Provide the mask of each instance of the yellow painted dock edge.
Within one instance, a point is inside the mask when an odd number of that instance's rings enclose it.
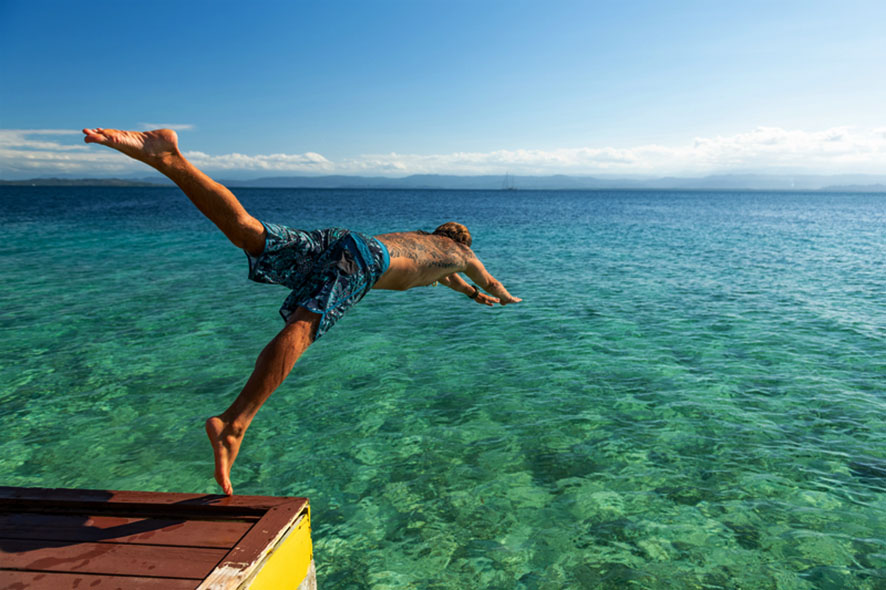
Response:
[[[251,590],[316,590],[316,578],[313,557],[310,530],[310,509],[308,508],[286,536],[279,542],[255,576],[244,588]]]

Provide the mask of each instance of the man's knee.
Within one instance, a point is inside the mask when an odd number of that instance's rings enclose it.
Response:
[[[308,310],[299,305],[286,319],[286,324],[283,330],[289,337],[299,341],[305,342],[304,346],[306,347],[315,341],[316,334],[322,315]]]
[[[309,329],[313,333],[323,316],[298,305],[292,313],[290,313],[286,319],[286,325],[291,326],[295,324],[300,324]]]

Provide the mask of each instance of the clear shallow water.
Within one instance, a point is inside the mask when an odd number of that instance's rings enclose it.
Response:
[[[250,429],[233,473],[237,493],[305,495],[312,499],[317,570],[323,588],[862,588],[886,588],[886,305],[886,196],[785,193],[329,191],[238,190],[247,208],[262,218],[306,227],[342,225],[370,233],[432,227],[453,218],[471,227],[478,255],[524,304],[488,310],[444,288],[372,293],[305,355]],[[0,485],[214,492],[210,452],[201,429],[204,418],[225,408],[241,387],[259,350],[281,326],[276,310],[287,291],[246,281],[246,260],[173,189],[1,188],[0,198]]]

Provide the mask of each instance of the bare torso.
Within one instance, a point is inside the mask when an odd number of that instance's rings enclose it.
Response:
[[[429,285],[453,273],[465,271],[468,263],[474,256],[471,249],[445,236],[424,234],[417,232],[400,232],[377,235],[374,237],[386,246],[390,255],[390,266],[372,288],[379,289],[406,290],[415,287]]]

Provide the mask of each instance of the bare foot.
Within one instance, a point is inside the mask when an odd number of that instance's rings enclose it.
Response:
[[[230,478],[230,471],[239,450],[242,440],[243,432],[235,433],[234,428],[219,417],[215,416],[208,419],[205,424],[206,431],[213,449],[215,461],[215,478],[226,495],[233,495],[233,490]]]
[[[146,163],[155,167],[166,159],[170,157],[179,155],[177,134],[172,129],[160,129],[146,132],[126,131],[99,128],[87,129],[82,130],[85,135],[84,142],[89,143],[96,143],[113,148],[133,158]]]

